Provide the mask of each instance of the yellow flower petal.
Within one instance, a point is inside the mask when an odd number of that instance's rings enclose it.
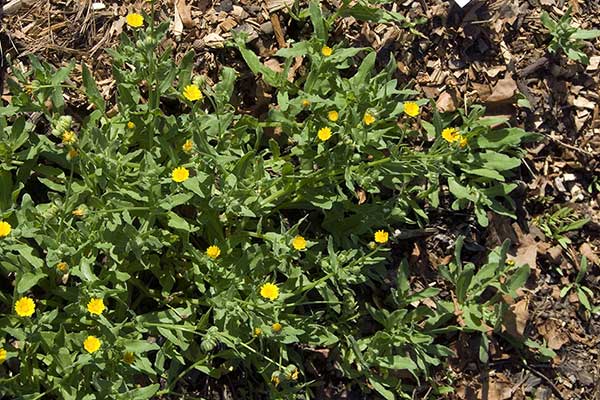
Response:
[[[191,84],[193,85],[188,85],[184,88],[183,93],[183,95],[187,100],[192,101],[200,100],[204,97],[203,96],[200,90],[197,85]]]
[[[328,112],[328,119],[333,122],[335,122],[337,121],[339,117],[339,113],[337,111],[333,110]]]
[[[325,141],[326,141],[331,138],[332,135],[331,130],[329,127],[324,127],[320,129],[319,130],[317,135],[320,140]]]
[[[89,302],[87,306],[88,311],[92,314],[97,315],[101,315],[104,310],[105,310],[105,306],[102,298],[92,298]]]
[[[375,121],[375,117],[371,114],[367,112],[366,112],[363,117],[363,121],[366,126],[373,124]]]
[[[189,170],[184,167],[176,167],[172,172],[172,180],[178,183],[179,183],[183,182],[189,178]]]
[[[126,16],[126,21],[129,26],[134,28],[138,28],[142,26],[143,26],[144,20],[143,16],[137,13],[131,13]]]
[[[277,299],[279,295],[279,290],[277,286],[275,284],[271,283],[266,283],[261,287],[260,291],[260,295],[264,298],[273,301]]]
[[[379,230],[375,232],[374,237],[375,242],[382,244],[384,244],[388,241],[389,235],[387,231],[381,230]]]
[[[404,105],[404,112],[409,116],[414,117],[418,115],[420,111],[420,108],[416,103],[412,102],[405,102]]]
[[[323,56],[327,57],[331,56],[333,51],[332,48],[331,48],[326,45],[322,47],[321,52]]]
[[[23,297],[16,301],[15,306],[15,310],[18,316],[23,317],[31,317],[35,311],[35,304],[32,298],[27,297]]]
[[[300,236],[295,236],[292,242],[292,246],[297,250],[302,250],[306,248],[306,245],[307,243],[304,237]]]
[[[221,253],[221,251],[219,247],[215,245],[213,245],[209,247],[208,248],[206,251],[207,256],[213,259],[216,259]]]
[[[97,337],[93,336],[89,336],[84,340],[83,345],[86,351],[90,353],[94,353],[94,352],[98,351],[101,346],[101,342]]]
[[[11,225],[8,222],[4,221],[0,221],[0,238],[3,237],[5,237],[9,235],[12,229]]]

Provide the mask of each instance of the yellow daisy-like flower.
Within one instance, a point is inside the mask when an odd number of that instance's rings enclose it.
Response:
[[[292,242],[292,246],[297,250],[302,250],[306,248],[306,245],[307,243],[304,237],[300,236],[295,236]]]
[[[130,121],[128,122],[127,123],[127,128],[131,130],[135,129],[136,126],[134,122]]]
[[[324,127],[318,130],[318,138],[323,141],[326,141],[331,138],[332,135],[331,130],[329,127]]]
[[[80,207],[72,211],[72,215],[80,218],[85,216],[85,210],[82,208]]]
[[[143,16],[137,13],[131,13],[126,16],[126,21],[129,26],[134,28],[138,28],[142,26],[143,26],[144,20]]]
[[[72,148],[68,150],[67,157],[66,157],[69,161],[75,158],[79,155],[79,152],[74,148]]]
[[[67,263],[65,262],[60,262],[58,263],[57,263],[56,267],[60,272],[65,273],[68,271],[69,267]]]
[[[0,364],[4,363],[7,357],[7,353],[5,349],[1,348],[0,349]]]
[[[66,145],[69,144],[74,144],[77,140],[77,135],[72,131],[65,131],[62,135],[62,143]]]
[[[337,111],[333,110],[331,111],[329,111],[327,115],[329,120],[333,122],[335,122],[337,121],[339,117],[339,113]]]
[[[262,336],[262,329],[261,329],[257,327],[258,328],[254,328],[253,335],[256,337],[260,336],[261,334]]]
[[[460,134],[459,143],[460,147],[462,148],[466,147],[468,143],[467,138],[461,135]]]
[[[274,323],[273,323],[271,327],[273,331],[273,332],[277,333],[281,331],[282,327],[282,325],[280,323],[276,322]]]
[[[211,245],[213,246],[208,247],[206,251],[207,256],[213,259],[216,259],[221,253],[221,251],[219,247],[215,245]]]
[[[31,317],[35,311],[35,304],[32,298],[27,297],[23,297],[16,301],[15,306],[15,310],[18,316],[23,317]]]
[[[333,49],[326,45],[322,47],[321,52],[323,56],[328,57],[332,55]]]
[[[363,120],[364,124],[368,126],[374,123],[375,121],[375,117],[371,114],[368,112],[366,112],[363,117]]]
[[[441,134],[442,138],[446,140],[446,141],[450,143],[454,142],[460,138],[460,134],[458,129],[456,128],[449,127],[444,129]]]
[[[178,183],[179,183],[183,182],[189,178],[189,171],[187,168],[183,167],[176,167],[172,172],[172,180]]]
[[[101,315],[104,310],[105,310],[105,306],[102,298],[92,298],[89,302],[87,306],[88,311],[92,314],[99,315]]]
[[[297,381],[295,380],[297,380],[299,376],[299,372],[297,368],[292,371],[293,372],[289,372],[286,374],[286,378],[289,380]]]
[[[418,115],[420,111],[420,107],[414,102],[405,102],[404,105],[404,111],[408,116],[413,117],[417,116]]]
[[[278,386],[280,383],[280,379],[278,375],[272,375],[271,379],[271,383],[272,382],[274,386]]]
[[[261,287],[260,291],[260,295],[264,298],[273,301],[277,299],[279,295],[279,289],[275,284],[271,283],[266,283]]]
[[[0,221],[0,237],[5,237],[9,235],[12,229],[11,225],[8,222],[4,221]]]
[[[86,351],[90,353],[94,353],[94,352],[98,351],[101,346],[101,342],[97,337],[89,335],[85,340],[84,339],[83,345]]]
[[[193,147],[193,141],[189,139],[182,145],[182,149],[185,153],[189,153],[192,151]]]
[[[306,108],[310,106],[310,101],[306,99],[302,100],[302,105],[305,109]]]
[[[198,86],[197,86],[193,84],[186,86],[183,91],[183,95],[187,100],[192,101],[200,100],[204,97],[203,96]]]
[[[384,244],[388,241],[389,235],[387,231],[381,230],[379,230],[375,232],[374,237],[375,242],[382,244]]]
[[[122,357],[123,362],[129,365],[133,364],[135,360],[135,354],[132,352],[125,352],[123,355],[123,359]]]

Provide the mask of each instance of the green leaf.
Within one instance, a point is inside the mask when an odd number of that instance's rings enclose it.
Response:
[[[327,40],[327,35],[325,27],[324,19],[321,11],[320,2],[312,0],[309,4],[309,9],[310,17],[316,37],[325,43]]]
[[[595,29],[591,30],[586,30],[578,29],[575,33],[571,35],[572,40],[573,39],[582,39],[584,40],[593,39],[600,36],[600,30]]]
[[[147,386],[116,395],[115,398],[119,400],[144,400],[151,399],[156,393],[159,390],[160,386],[159,384],[153,384],[148,386]]]
[[[389,390],[373,377],[372,376],[369,380],[369,381],[375,390],[387,400],[395,400],[395,396],[393,392]]]
[[[17,292],[24,293],[37,284],[41,279],[45,277],[45,274],[42,272],[30,273],[32,272],[25,272],[21,277],[17,285]]]
[[[86,94],[90,100],[93,105],[103,113],[105,113],[105,109],[106,105],[104,100],[96,85],[95,80],[91,74],[85,63],[82,63],[82,74],[84,89]]]

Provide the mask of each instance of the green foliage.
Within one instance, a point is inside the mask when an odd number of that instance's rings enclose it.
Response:
[[[583,50],[585,46],[585,40],[593,39],[600,36],[600,30],[584,30],[571,25],[571,14],[572,10],[570,6],[565,14],[557,21],[551,18],[547,12],[543,12],[541,16],[541,20],[544,26],[549,30],[552,37],[548,50],[552,53],[556,53],[560,48],[569,59],[579,62],[585,65],[589,65],[589,58]]]
[[[578,230],[591,220],[588,218],[579,218],[575,210],[569,207],[555,207],[555,211],[549,212],[534,218],[534,222],[542,231],[546,236],[558,242],[565,250],[571,242],[570,238],[564,235],[565,233]]]
[[[560,296],[564,298],[569,292],[574,291],[581,304],[587,310],[595,314],[600,313],[600,306],[593,307],[590,299],[594,299],[594,295],[593,291],[582,283],[588,271],[588,264],[586,256],[582,256],[579,268],[579,271],[574,282],[563,287],[560,292]]]
[[[215,379],[228,375],[250,376],[246,388],[270,398],[293,398],[313,394],[305,361],[315,350],[329,353],[339,374],[388,399],[402,396],[442,364],[451,351],[436,339],[452,331],[496,332],[503,308],[501,294],[511,295],[526,279],[528,268],[505,267],[506,244],[480,269],[456,259],[444,272],[462,310],[465,326],[457,324],[454,306],[436,287],[413,290],[409,265],[392,256],[388,242],[373,232],[428,223],[428,211],[450,201],[454,210],[474,211],[480,224],[487,224],[487,210],[511,216],[510,179],[520,163],[522,143],[535,137],[498,119],[484,119],[484,108],[475,105],[467,114],[442,115],[434,111],[431,123],[422,119],[409,108],[431,106],[414,90],[398,87],[393,58],[381,72],[375,69],[375,52],[335,45],[330,56],[324,50],[329,25],[314,2],[308,11],[314,26],[315,37],[277,52],[283,61],[283,73],[266,68],[241,39],[235,43],[251,70],[276,89],[277,104],[264,120],[238,113],[231,102],[237,72],[224,67],[215,86],[193,73],[193,51],[175,64],[170,49],[158,50],[169,24],[131,30],[111,52],[116,89],[115,108],[107,104],[87,67],[82,67],[82,88],[63,85],[74,65],[58,70],[32,57],[29,71],[13,68],[12,105],[0,109],[0,218],[13,226],[10,234],[0,239],[0,269],[14,293],[3,293],[0,326],[9,360],[18,361],[18,369],[1,377],[3,395],[25,398],[57,397],[67,399],[146,398],[175,391],[177,383],[194,369]],[[82,119],[64,111],[63,89],[79,90],[94,109]],[[31,318],[16,315],[14,305],[23,296],[34,299],[37,308]],[[287,76],[296,56],[305,57],[306,72],[291,82]],[[91,299],[103,299],[106,309],[97,316],[86,307]],[[100,350],[90,352],[82,347],[88,335],[101,339]],[[441,136],[445,128],[456,127],[464,141],[453,142]],[[203,99],[190,100],[189,85],[199,87]],[[277,293],[261,293],[266,283],[277,285]],[[397,281],[388,289],[382,289],[391,271]],[[321,139],[318,130],[330,128],[331,138]],[[44,120],[39,124],[27,118],[33,111]],[[435,394],[451,390],[440,386]]]

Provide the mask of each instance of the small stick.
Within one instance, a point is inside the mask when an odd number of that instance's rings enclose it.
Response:
[[[279,19],[277,15],[278,14],[271,14],[270,19],[272,24],[276,39],[280,48],[284,48],[287,47],[287,43],[286,43]]]

